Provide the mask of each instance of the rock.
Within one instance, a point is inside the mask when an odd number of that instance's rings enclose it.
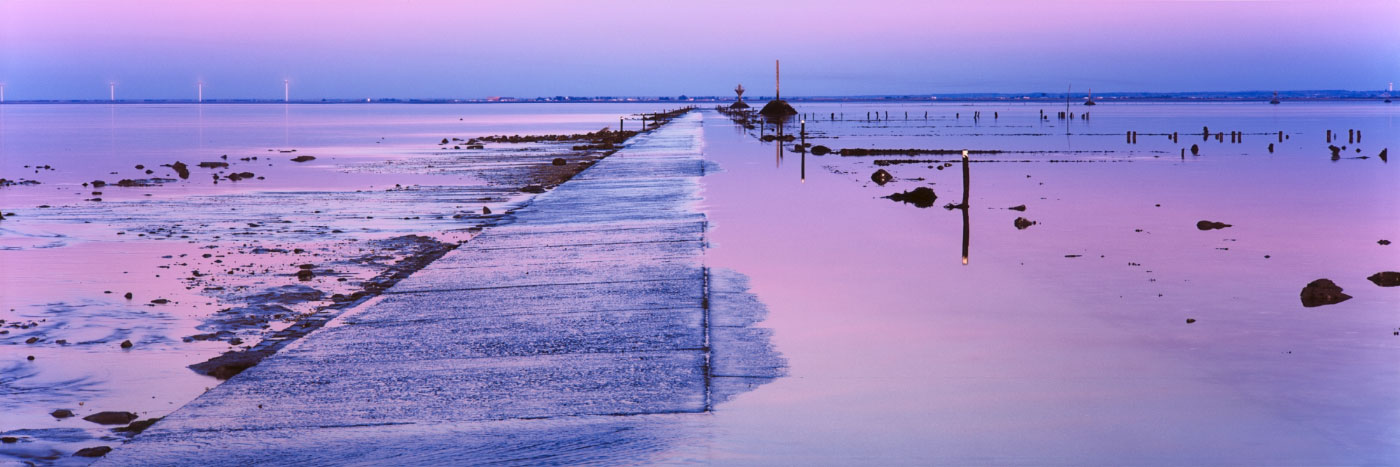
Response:
[[[1400,286],[1400,272],[1390,271],[1385,271],[1370,275],[1367,279],[1379,286],[1384,287],[1393,287]]]
[[[181,179],[188,179],[190,173],[187,165],[178,161],[174,163],[166,166],[172,168],[177,174]]]
[[[296,162],[306,162],[311,161],[316,159],[315,157],[307,155],[302,155],[291,159],[291,161]]]
[[[129,300],[133,298],[133,294],[130,292],[128,292],[124,294],[124,298],[128,299]]]
[[[893,179],[893,177],[890,173],[883,169],[879,169],[871,174],[871,180],[879,185],[883,186],[884,185]]]
[[[1382,239],[1377,242],[1380,245],[1388,245],[1392,242],[1386,239]]]
[[[30,337],[24,342],[27,344],[33,344],[39,341],[39,339],[36,335],[35,337]]]
[[[762,141],[767,142],[775,141],[778,138],[774,135],[768,134],[767,135],[763,135],[761,138]]]
[[[1300,298],[1304,307],[1314,307],[1339,303],[1347,300],[1353,297],[1346,294],[1342,293],[1343,289],[1330,280],[1326,279],[1318,279],[1307,284],[1302,290],[1300,294]]]
[[[1024,212],[1026,210],[1026,206],[1024,205],[1017,205],[1019,206],[1014,206],[1007,209]]]
[[[1186,321],[1187,324],[1191,324],[1197,321],[1196,319],[1192,318],[1187,318]]]
[[[0,437],[0,442],[7,444],[11,444],[19,442],[19,438],[10,436],[6,436],[4,437]]]
[[[218,168],[225,168],[229,167],[229,163],[225,162],[199,162],[197,165],[202,168],[211,168],[209,169]]]
[[[162,298],[158,298],[158,299],[151,300],[150,303],[155,304],[168,304],[170,300]]]
[[[1232,225],[1219,222],[1210,221],[1206,220],[1202,220],[1197,223],[1196,226],[1198,229],[1203,231],[1221,229],[1233,226]]]
[[[903,202],[909,204],[913,204],[917,207],[922,208],[932,207],[937,198],[935,192],[931,189],[927,187],[918,187],[911,191],[907,191],[900,193],[895,193],[886,197],[891,200]]]
[[[299,280],[304,281],[308,281],[314,278],[315,276],[312,270],[308,269],[302,269],[297,271],[296,276]]]
[[[132,348],[134,344],[129,340],[124,340],[120,345],[121,348],[126,349]]]
[[[448,138],[443,138],[439,144],[442,145],[450,144]]]
[[[1329,145],[1328,148],[1331,152],[1331,160],[1340,160],[1340,154],[1341,148],[1334,145]]]
[[[130,423],[138,418],[137,414],[129,412],[117,411],[100,412],[82,418],[90,422],[106,425],[125,425]]]
[[[1017,217],[1013,223],[1016,229],[1023,230],[1037,223],[1023,217]]]
[[[520,189],[521,191],[527,193],[544,193],[545,191],[544,187],[540,185],[529,185]]]
[[[1190,149],[1193,156],[1198,156],[1199,154],[1199,147],[1197,144],[1193,144]]]
[[[50,413],[50,415],[57,419],[61,419],[68,418],[74,416],[74,414],[71,410],[67,409],[57,409]]]
[[[811,153],[816,156],[820,156],[828,154],[833,151],[831,149],[823,145],[818,145],[811,148]]]
[[[95,188],[100,188],[106,186],[107,184],[105,181],[101,180],[93,180],[95,181],[90,182],[91,186]]]
[[[121,433],[138,434],[142,432],[149,427],[163,418],[163,416],[149,419],[136,421],[127,426],[123,427],[114,428],[113,431]]]
[[[1379,158],[1384,162],[1388,162],[1388,148],[1384,148],[1378,155]]]
[[[492,213],[492,211],[488,208],[490,207],[483,206],[482,210],[482,214],[484,215],[488,215]]]
[[[73,456],[82,457],[103,457],[113,449],[107,446],[97,446],[95,447],[83,448],[74,453]]]

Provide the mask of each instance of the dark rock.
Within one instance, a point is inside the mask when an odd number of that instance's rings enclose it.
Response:
[[[1193,156],[1198,156],[1199,154],[1199,147],[1197,144],[1193,144],[1190,149]]]
[[[1192,318],[1187,318],[1186,321],[1187,324],[1191,324],[1197,321],[1196,319]]]
[[[1326,279],[1318,279],[1307,284],[1302,290],[1300,294],[1300,298],[1304,307],[1314,307],[1339,303],[1347,300],[1353,297],[1346,294],[1342,293],[1343,289],[1330,280]]]
[[[527,193],[536,193],[536,194],[545,192],[545,188],[540,185],[529,185],[520,189],[521,191]]]
[[[1038,223],[1022,217],[1017,217],[1013,223],[1016,229],[1023,230]]]
[[[831,149],[823,145],[818,145],[811,148],[811,153],[816,156],[820,156],[828,154],[833,151]]]
[[[134,435],[142,432],[164,417],[157,417],[149,419],[136,421],[127,426],[123,427],[114,428],[113,431],[121,433],[125,433]]]
[[[873,173],[872,172],[871,179],[872,181],[882,186],[892,180],[893,180],[893,176],[890,173],[883,169],[879,169]]]
[[[1377,242],[1380,245],[1388,245],[1392,242],[1386,239],[1382,239]]]
[[[73,456],[80,457],[103,457],[113,449],[107,446],[97,446],[95,447],[83,448],[74,453]]]
[[[229,167],[229,163],[225,162],[200,162],[196,165],[200,166],[198,167],[214,169],[212,168],[225,168]]]
[[[1400,272],[1390,271],[1385,271],[1370,275],[1367,279],[1379,286],[1384,287],[1393,287],[1400,286]]]
[[[778,137],[775,135],[768,134],[763,136],[762,135],[761,140],[767,142],[775,141]]]
[[[104,181],[100,180],[95,180],[91,182],[90,182],[92,187],[96,188],[100,188],[105,186],[108,184]]]
[[[1233,226],[1232,225],[1219,222],[1210,221],[1206,220],[1202,220],[1197,223],[1196,226],[1198,229],[1203,231],[1221,229]]]
[[[309,281],[315,277],[313,271],[306,269],[302,269],[297,271],[296,276],[299,280],[304,281]]]
[[[100,412],[82,418],[90,422],[106,425],[125,425],[130,423],[138,418],[137,414],[129,412],[117,411]]]
[[[0,437],[0,442],[2,442],[6,444],[10,444],[17,443],[20,439],[16,437],[6,436],[4,437]]]
[[[1378,155],[1379,158],[1384,162],[1388,162],[1388,148],[1384,148]]]
[[[158,299],[151,300],[150,303],[155,304],[168,304],[170,300],[162,298],[158,298]]]
[[[1023,213],[1026,209],[1026,205],[1017,205],[1019,206],[1014,206],[1007,209],[1018,211],[1022,211]]]
[[[913,204],[917,207],[922,208],[932,207],[937,198],[935,192],[931,189],[927,187],[918,187],[913,190],[900,193],[895,193],[886,197],[891,200],[903,202],[909,204]]]
[[[291,161],[296,162],[306,162],[311,161],[316,159],[315,157],[307,155],[302,155],[291,159]]]
[[[57,409],[50,413],[50,415],[57,419],[61,419],[68,418],[74,416],[74,414],[71,410],[67,409]]]
[[[557,166],[562,166],[567,164],[566,160],[562,158],[554,158],[552,161],[552,165]]]
[[[39,341],[39,339],[36,335],[35,337],[30,337],[24,342],[27,344],[31,344],[35,343]]]
[[[482,214],[484,215],[488,215],[492,213],[492,211],[488,208],[490,207],[483,206],[482,210]]]
[[[134,344],[129,340],[124,340],[120,345],[121,348],[126,349],[132,348]]]
[[[130,292],[128,292],[124,294],[124,297],[129,300],[133,298],[133,294]]]
[[[187,165],[181,162],[177,161],[177,162],[165,166],[172,168],[177,174],[181,179],[188,179],[190,173]]]

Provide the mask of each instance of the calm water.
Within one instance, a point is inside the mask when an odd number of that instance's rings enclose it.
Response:
[[[751,464],[1394,465],[1400,454],[1400,288],[1379,288],[1365,277],[1400,267],[1400,246],[1376,243],[1400,238],[1400,172],[1375,157],[1382,148],[1400,148],[1399,107],[1370,103],[1258,104],[1106,104],[1093,107],[1090,120],[1057,121],[1062,106],[963,104],[806,104],[808,142],[834,148],[985,149],[1019,152],[972,157],[969,210],[941,208],[962,199],[961,167],[929,162],[876,166],[876,160],[956,161],[957,156],[804,156],[706,111],[703,152],[721,171],[705,177],[705,208],[713,223],[707,264],[743,272],[769,309],[773,343],[789,362],[789,375],[719,405],[713,414],[650,428],[685,432],[656,435],[674,441],[654,460]],[[184,342],[215,310],[245,302],[249,293],[298,282],[288,276],[301,261],[337,269],[312,285],[335,292],[337,273],[357,283],[380,269],[353,261],[365,249],[391,258],[405,253],[372,243],[414,233],[449,242],[470,239],[469,228],[488,224],[479,207],[501,210],[521,200],[519,173],[561,149],[536,145],[504,146],[469,155],[439,147],[440,139],[500,133],[578,133],[616,124],[616,117],[660,106],[568,105],[104,106],[0,106],[0,177],[40,179],[43,185],[0,188],[0,210],[20,215],[0,222],[0,319],[38,325],[0,336],[0,431],[47,441],[0,448],[11,459],[32,459],[92,444],[105,430],[47,416],[54,408],[139,411],[144,418],[168,412],[218,382],[183,368],[230,347],[227,340]],[[80,182],[144,176],[133,165],[214,160],[223,155],[267,179],[213,184],[201,168],[189,180],[149,189],[104,189],[101,203]],[[1354,299],[1320,308],[1302,308],[1298,291],[1318,277],[1333,279]],[[924,209],[881,197],[922,186],[936,190],[936,206]],[[214,259],[245,268],[191,283],[191,270],[215,271]],[[1324,134],[1339,134],[1344,159],[1332,162]],[[1199,231],[1200,219],[1234,224],[1223,230]],[[1201,126],[1228,133],[1223,142],[1201,138]],[[882,187],[869,178],[880,167],[896,178]],[[307,254],[254,253],[257,247],[307,250]],[[1362,143],[1347,143],[1347,129],[1361,129]],[[318,158],[304,165],[286,161],[304,153]],[[179,306],[146,306],[157,295]],[[1012,225],[1019,216],[1037,223],[1023,230]],[[138,343],[130,352],[115,347],[124,338]],[[1245,132],[1243,143],[1230,143],[1229,131]]]
[[[1374,157],[1383,147],[1400,148],[1400,107],[1371,103],[1288,103],[1278,106],[1259,104],[1118,104],[1093,107],[1089,122],[1056,120],[1040,121],[1038,105],[803,105],[811,143],[838,148],[998,149],[1049,152],[972,156],[973,161],[1075,159],[1084,163],[972,162],[969,216],[940,206],[962,200],[961,166],[936,171],[927,163],[876,167],[874,159],[959,159],[955,156],[816,157],[783,150],[715,114],[706,121],[706,154],[725,170],[707,178],[706,204],[714,224],[711,264],[743,271],[769,308],[775,346],[789,358],[790,376],[739,397],[716,415],[713,458],[762,463],[1165,465],[1395,465],[1400,454],[1400,288],[1381,288],[1365,279],[1376,272],[1400,269],[1400,250],[1376,242],[1400,236],[1400,171]],[[1305,309],[1298,298],[1303,285],[1329,277],[1355,297],[1341,304]],[[1363,143],[1347,146],[1368,158],[1331,161],[1324,130],[1339,132],[1344,146],[1348,127],[1362,130]],[[934,208],[922,209],[880,197],[926,185],[940,196]],[[864,116],[866,111],[890,111],[890,121],[827,121],[831,113]],[[896,180],[882,187],[869,179],[877,167],[890,171]],[[1228,133],[1224,142],[1202,142],[1201,126]],[[1225,230],[1199,231],[1199,219],[1234,224]],[[1023,231],[1012,226],[1018,216],[1039,222]],[[1179,132],[1180,144],[1146,133]],[[1247,132],[1243,143],[1230,144],[1229,131]],[[1179,157],[1194,142],[1202,155]],[[1139,131],[1138,144],[1125,143],[1129,130]]]

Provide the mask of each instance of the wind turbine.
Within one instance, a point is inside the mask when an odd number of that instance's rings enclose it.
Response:
[[[198,81],[197,84],[198,89],[198,93],[197,102],[202,103],[202,89],[204,84],[202,81]]]
[[[284,79],[284,103],[289,103],[289,80]]]
[[[3,82],[0,82],[0,103],[4,103],[4,86],[5,86]]]
[[[109,82],[109,99],[111,102],[115,102],[115,82]]]

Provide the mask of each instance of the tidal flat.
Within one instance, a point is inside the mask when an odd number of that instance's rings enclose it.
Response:
[[[708,108],[699,114],[697,146],[709,168],[702,179],[706,267],[738,271],[731,287],[768,308],[760,341],[783,355],[783,376],[740,385],[700,413],[650,414],[597,424],[590,417],[538,419],[568,407],[539,407],[492,430],[464,429],[483,440],[469,454],[509,460],[490,439],[527,437],[529,453],[564,462],[626,463],[1080,465],[1390,464],[1400,459],[1400,366],[1400,288],[1386,287],[1383,272],[1400,270],[1400,174],[1379,154],[1400,145],[1396,107],[1378,102],[1117,103],[1086,107],[1028,103],[799,103],[777,139],[771,123],[744,123]],[[119,444],[129,436],[80,419],[101,411],[131,411],[145,421],[169,414],[220,381],[187,368],[231,349],[250,347],[324,307],[349,302],[393,272],[407,258],[431,259],[497,226],[500,218],[559,180],[554,158],[571,167],[590,165],[602,154],[573,142],[470,140],[490,135],[582,134],[659,106],[608,104],[460,106],[104,106],[0,106],[0,171],[19,184],[0,188],[0,285],[1,348],[0,433],[17,441],[0,446],[0,456],[15,462],[87,463],[70,455],[83,447]],[[1350,298],[1308,307],[1306,286],[1326,278]],[[402,429],[395,436],[449,443],[463,431]],[[622,445],[591,458],[571,446]],[[122,180],[152,179],[161,186],[111,186]],[[55,409],[72,409],[76,417],[56,419]],[[188,180],[168,166],[187,163]],[[198,167],[197,162],[229,162],[229,167]]]

